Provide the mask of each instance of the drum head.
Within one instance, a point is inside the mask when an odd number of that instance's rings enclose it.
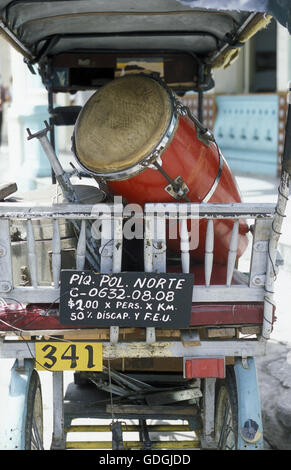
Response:
[[[172,118],[172,106],[171,97],[164,87],[155,80],[149,77],[140,75],[129,75],[110,82],[92,95],[80,112],[75,127],[74,135],[76,155],[82,165],[94,173],[104,175],[121,171],[133,167],[153,152],[166,133]]]

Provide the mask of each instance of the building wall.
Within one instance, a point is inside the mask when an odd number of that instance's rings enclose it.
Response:
[[[0,36],[0,72],[2,84],[7,88],[10,89],[12,76],[11,73],[10,47],[6,41]],[[4,105],[3,118],[3,127],[2,131],[3,141],[7,141],[7,109],[9,105],[7,103]]]

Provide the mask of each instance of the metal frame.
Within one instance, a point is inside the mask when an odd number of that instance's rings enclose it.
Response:
[[[9,372],[9,364],[1,359],[1,373],[0,378],[2,407],[0,433],[0,441],[4,447],[0,450],[20,450],[25,448],[25,427],[27,411],[27,405],[29,386],[31,377],[34,367],[34,361],[31,357],[27,359],[16,359],[12,368],[10,376],[4,371]],[[8,383],[6,382],[8,378]]]

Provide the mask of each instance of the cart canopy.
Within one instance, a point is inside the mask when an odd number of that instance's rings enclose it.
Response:
[[[0,0],[0,30],[3,36],[22,53],[29,64],[38,64],[45,83],[48,83],[49,66],[55,59],[59,58],[58,69],[61,63],[66,64],[68,55],[77,60],[73,68],[78,69],[92,62],[90,54],[104,54],[94,61],[108,78],[112,78],[111,66],[120,58],[147,56],[147,54],[167,62],[177,76],[170,77],[172,82],[187,84],[191,89],[199,87],[210,88],[210,72],[212,68],[227,66],[235,59],[244,43],[259,30],[267,26],[273,16],[290,29],[291,5],[290,0],[158,0],[100,0],[96,1],[88,0]],[[191,69],[192,79],[188,77],[186,71]],[[79,80],[75,71],[75,83]],[[184,54],[185,60],[178,60]],[[89,85],[84,83],[85,89]]]

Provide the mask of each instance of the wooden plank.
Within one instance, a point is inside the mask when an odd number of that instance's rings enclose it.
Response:
[[[7,197],[14,193],[18,190],[17,184],[15,183],[3,183],[5,184],[0,184],[0,201],[2,201]]]
[[[181,415],[185,416],[189,415],[194,416],[192,415],[197,415],[197,409],[193,406],[189,407],[181,408],[166,406],[151,406],[151,407],[143,405],[122,405],[106,405],[106,412],[116,414],[134,414],[157,415]]]
[[[214,227],[213,220],[209,219],[207,225],[206,237],[205,248],[205,259],[204,263],[205,269],[205,283],[207,287],[210,285],[211,276],[212,272],[213,264],[213,260],[214,238]]]
[[[229,287],[214,285],[209,287],[198,285],[193,287],[193,302],[199,302],[203,303],[216,302],[221,298],[225,302],[261,302],[264,298],[264,288],[250,288],[246,286],[242,286],[234,285]],[[58,300],[60,293],[60,289],[56,289],[50,286],[42,286],[35,288],[29,286],[24,287],[15,287],[9,294],[10,298],[11,296],[16,300],[25,303],[52,303]]]
[[[30,219],[43,217],[50,218],[87,219],[96,220],[96,212],[92,211],[94,205],[70,204],[55,204],[51,206],[43,205],[40,203],[35,202],[29,205],[25,202],[19,202],[15,203],[5,202],[0,208],[0,218],[23,218],[29,214]],[[269,218],[274,216],[275,209],[276,205],[272,203],[243,203],[221,204],[199,204],[199,218],[228,218],[232,219],[237,218],[259,218],[264,217]],[[170,206],[173,206],[170,218],[179,217],[179,212],[175,207],[176,203],[170,204],[159,203],[159,208],[165,206],[165,210],[170,210]],[[106,203],[103,204],[106,209],[104,214],[99,217],[100,219],[105,218],[108,212],[114,213],[114,205]],[[154,204],[145,204],[145,211],[149,215],[155,212],[156,208]],[[189,210],[190,217],[197,218],[197,204],[192,204],[193,208],[193,214],[191,217],[191,204],[187,204],[187,210]],[[103,203],[99,205],[101,211]]]
[[[163,391],[164,392],[150,394],[146,396],[146,403],[150,406],[170,404],[175,402],[189,400],[201,397],[202,394],[199,388],[190,388],[185,390],[167,391],[169,392]]]
[[[276,205],[272,203],[238,203],[222,204],[214,203],[216,204],[202,203],[199,206],[199,218],[228,218],[232,219],[241,217],[244,218],[273,217],[274,215]],[[179,212],[176,207],[177,203],[147,203],[145,206],[145,212],[149,215],[153,214],[157,212],[162,213],[162,211],[169,213],[171,219],[179,216]],[[190,217],[197,218],[197,204],[193,204],[185,203],[186,210],[185,213],[189,213]]]
[[[250,326],[248,327],[241,327],[239,330],[241,334],[250,335],[260,334],[261,332],[261,327],[259,326]]]
[[[235,336],[236,332],[235,328],[208,328],[208,336],[209,338],[224,337],[228,337],[230,338]]]
[[[13,281],[12,275],[11,252],[11,248],[9,228],[9,220],[0,220],[0,292],[2,298],[7,292],[8,297],[12,296],[10,290],[12,289]]]

